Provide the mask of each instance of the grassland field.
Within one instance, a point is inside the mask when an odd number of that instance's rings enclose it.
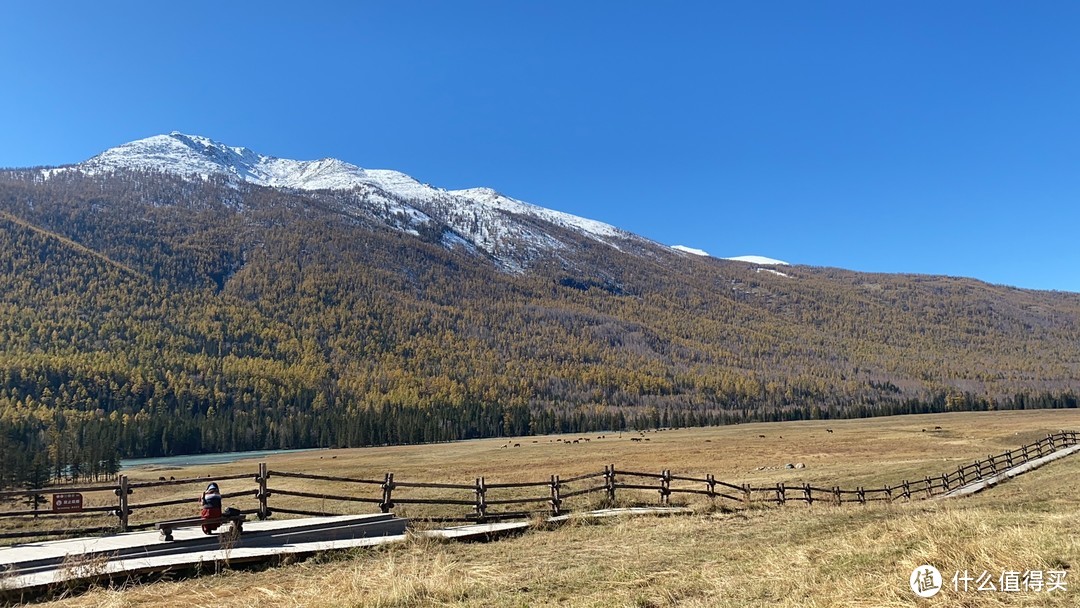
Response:
[[[519,537],[483,544],[439,543],[419,538],[382,549],[341,553],[260,571],[234,571],[219,575],[89,592],[57,602],[58,606],[499,606],[559,606],[1075,606],[1080,604],[1080,583],[1071,567],[1080,562],[1080,459],[1073,456],[970,498],[836,506],[795,504],[737,510],[711,509],[705,497],[682,501],[699,511],[691,516],[572,522],[556,529],[540,526]],[[703,475],[734,483],[878,486],[953,470],[959,465],[1029,443],[1055,431],[1080,429],[1080,414],[1075,410],[1024,411],[938,414],[867,419],[754,424],[648,432],[646,441],[630,441],[635,432],[491,439],[444,444],[313,451],[264,458],[271,470],[376,479],[391,470],[398,480],[470,483],[481,475],[490,483],[545,480],[552,474],[570,476],[600,470],[609,463],[621,469]],[[951,579],[955,572],[1000,574],[1031,571],[1067,571],[1065,591],[953,591]],[[256,472],[255,461],[187,469],[137,469],[128,472],[133,481]],[[920,564],[936,565],[946,579],[946,589],[932,599],[917,599],[908,586],[908,575]],[[331,483],[272,478],[274,485],[318,492],[348,491]],[[148,501],[198,489],[165,487],[140,490]],[[339,505],[311,499],[318,506],[339,511],[371,512],[373,505]],[[804,463],[806,468],[786,469],[787,463]],[[566,446],[566,439],[591,439]]]

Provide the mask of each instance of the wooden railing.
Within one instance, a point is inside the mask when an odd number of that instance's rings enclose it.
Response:
[[[1079,443],[1076,431],[1060,431],[1031,444],[969,463],[941,475],[875,488],[820,487],[805,483],[756,486],[718,481],[713,474],[698,477],[672,474],[669,469],[658,473],[617,469],[612,463],[602,471],[568,477],[552,475],[546,480],[491,484],[482,476],[468,484],[401,480],[388,472],[380,480],[270,470],[261,462],[257,473],[216,476],[214,482],[252,480],[255,486],[223,494],[224,499],[239,499],[248,505],[242,512],[265,520],[275,514],[306,516],[342,515],[357,511],[345,505],[366,504],[383,512],[407,510],[409,518],[431,521],[490,521],[534,515],[562,515],[590,504],[594,507],[623,503],[671,505],[671,496],[684,495],[701,496],[732,509],[768,504],[783,505],[792,502],[834,504],[883,502],[920,499],[942,494]],[[16,538],[87,534],[152,528],[169,508],[187,505],[193,510],[198,490],[185,497],[138,501],[139,495],[157,488],[206,484],[208,477],[132,482],[122,474],[117,484],[33,489],[0,492],[0,500],[25,499],[28,509],[0,511],[0,519],[13,518],[46,521],[62,517],[64,524],[86,520],[94,526],[51,525],[19,526],[17,530],[0,532],[0,538]],[[45,496],[63,494],[77,493],[91,496],[75,514],[41,509]],[[301,491],[284,483],[272,486],[270,481],[291,479],[309,481]],[[422,507],[443,507],[434,513],[411,512]],[[656,492],[656,500],[640,500],[642,492]],[[326,491],[311,491],[312,486],[329,485]],[[326,502],[339,508],[326,509]],[[321,508],[310,506],[316,500]]]

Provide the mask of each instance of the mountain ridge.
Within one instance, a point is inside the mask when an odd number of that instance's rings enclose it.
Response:
[[[416,234],[420,226],[434,220],[448,227],[454,234],[444,235],[447,246],[458,246],[464,241],[493,257],[502,269],[515,272],[525,271],[538,256],[569,247],[563,240],[536,231],[506,217],[519,216],[536,218],[575,232],[595,241],[618,249],[629,246],[644,247],[660,252],[666,246],[606,223],[518,200],[486,187],[450,190],[430,186],[398,171],[383,169],[366,169],[336,158],[301,161],[264,155],[245,147],[227,145],[207,137],[174,131],[166,135],[156,135],[113,147],[81,163],[41,171],[46,178],[67,171],[76,171],[91,175],[130,170],[170,173],[182,177],[218,178],[266,187],[305,190],[365,190],[386,207],[387,214],[404,214],[410,221],[391,223],[404,232]]]
[[[472,437],[973,409],[1076,406],[1080,385],[1080,294],[1024,290],[953,277],[868,273],[795,265],[782,267],[696,256],[557,215],[483,188],[417,200],[370,183],[346,191],[270,188],[239,180],[120,168],[101,172],[21,170],[0,171],[0,460],[32,473],[35,455],[73,455],[100,463],[110,451],[126,456],[249,449],[437,441]]]

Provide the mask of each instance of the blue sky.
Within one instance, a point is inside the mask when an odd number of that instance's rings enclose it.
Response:
[[[636,2],[459,2],[183,2],[9,3],[0,22],[0,167],[74,163],[125,141],[177,130],[287,158],[337,157],[367,168],[394,168],[446,189],[487,186],[529,202],[605,221],[665,243],[698,247],[718,256],[758,254],[798,263],[866,271],[947,274],[1018,286],[1080,292],[1080,210],[1080,2]]]

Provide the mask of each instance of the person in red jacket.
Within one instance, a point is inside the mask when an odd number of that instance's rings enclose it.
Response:
[[[200,517],[204,520],[221,518],[222,512],[222,498],[217,484],[212,482],[207,487],[200,499]],[[217,523],[212,525],[203,525],[202,529],[205,534],[212,534],[214,529],[218,527]]]

